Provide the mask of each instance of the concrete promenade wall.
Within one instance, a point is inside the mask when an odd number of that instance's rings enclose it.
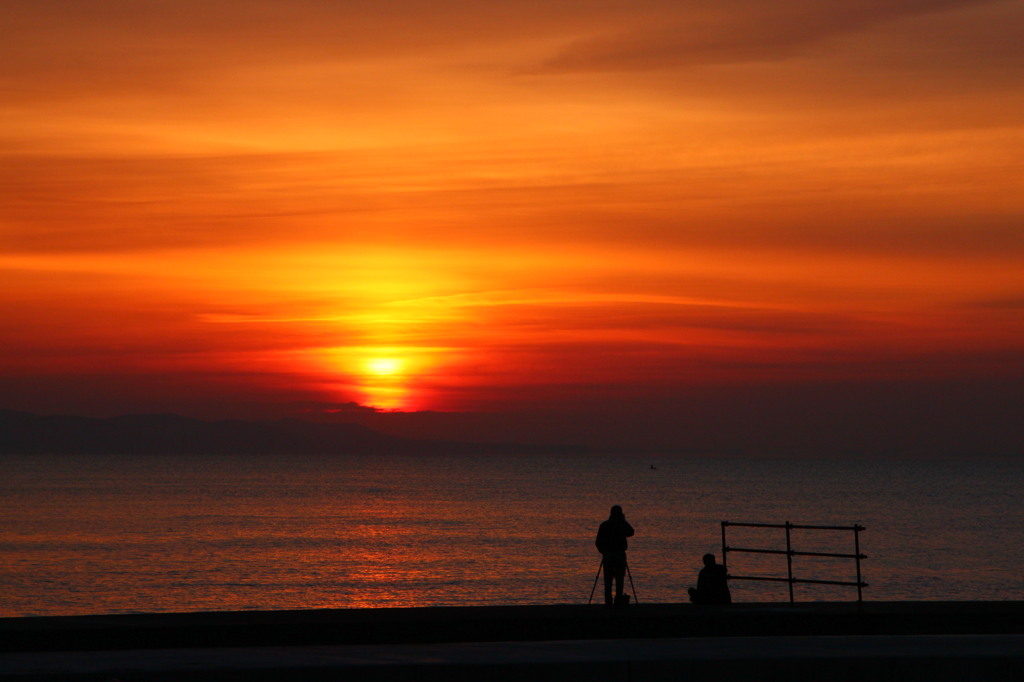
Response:
[[[621,611],[608,611],[602,606],[533,606],[162,614],[0,619],[0,681],[77,680],[354,680],[480,680],[655,680],[930,680],[1024,680],[1024,602],[873,603],[863,604],[738,604],[727,607],[704,607],[687,604],[640,604]]]

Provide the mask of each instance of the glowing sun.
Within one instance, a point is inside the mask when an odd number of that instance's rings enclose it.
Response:
[[[396,374],[402,369],[403,363],[401,360],[394,358],[374,358],[366,361],[365,367],[370,373],[382,376],[388,376]]]

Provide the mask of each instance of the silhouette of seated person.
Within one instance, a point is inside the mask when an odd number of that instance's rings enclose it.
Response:
[[[699,571],[697,587],[688,589],[691,602],[698,604],[730,604],[731,600],[726,569],[723,565],[716,563],[714,555],[709,553],[703,556],[704,567]]]
[[[634,535],[634,529],[626,520],[621,506],[615,504],[611,509],[609,518],[600,524],[595,543],[602,556],[602,566],[604,574],[604,593],[606,606],[626,605],[627,600],[623,595],[623,585],[627,567],[626,551],[628,547],[627,538]],[[613,602],[612,589],[613,580],[615,585],[615,598]]]

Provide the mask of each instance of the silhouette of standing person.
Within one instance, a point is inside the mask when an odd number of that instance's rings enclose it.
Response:
[[[602,564],[604,574],[605,596],[605,602],[608,607],[623,603],[623,585],[627,566],[626,562],[627,538],[634,535],[634,529],[626,520],[620,505],[614,505],[611,509],[609,518],[600,524],[595,543],[599,552],[603,555]],[[615,585],[615,601],[612,596],[612,585],[614,579]]]
[[[716,563],[714,554],[707,553],[703,557],[704,568],[699,571],[697,587],[688,590],[691,602],[699,604],[731,604],[731,599],[726,568],[723,565]]]

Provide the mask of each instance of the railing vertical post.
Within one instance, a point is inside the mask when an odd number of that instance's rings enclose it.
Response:
[[[854,530],[855,545],[856,565],[856,575],[858,595],[858,604],[862,604],[862,588],[861,565],[861,554],[859,544],[859,534],[861,527],[856,523],[853,528]]]
[[[727,554],[728,552],[726,540],[726,526],[728,525],[728,521],[721,521],[721,534],[722,556],[722,564],[726,573],[728,572],[727,563]]]
[[[793,580],[792,559],[793,555],[791,543],[791,530],[792,524],[787,520],[785,525],[788,575],[789,595],[791,604],[795,603],[794,595]]]

